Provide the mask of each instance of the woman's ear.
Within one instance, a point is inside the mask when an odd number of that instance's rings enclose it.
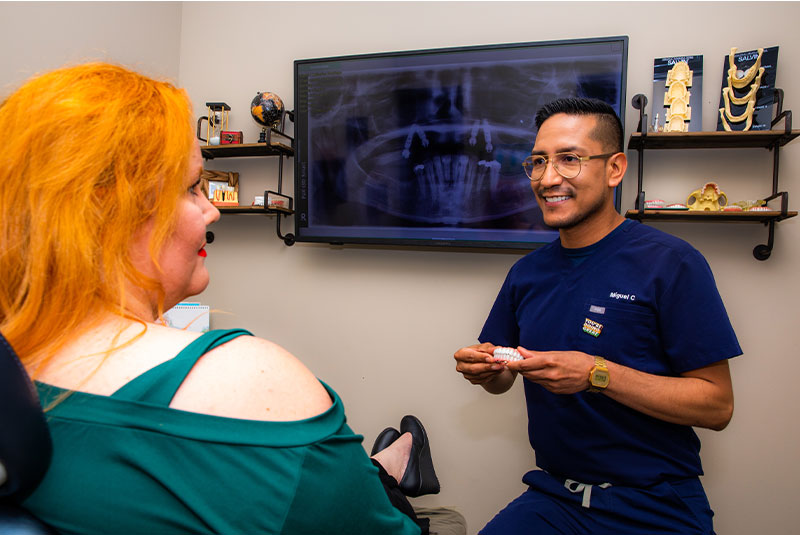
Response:
[[[617,187],[621,182],[625,174],[627,167],[627,158],[624,152],[619,152],[608,158],[607,167],[608,186],[611,188]]]

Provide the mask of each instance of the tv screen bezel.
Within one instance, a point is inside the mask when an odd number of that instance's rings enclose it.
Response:
[[[484,250],[515,250],[530,251],[546,244],[553,240],[524,242],[517,241],[453,240],[428,238],[328,236],[303,235],[300,231],[300,218],[306,217],[309,202],[308,191],[306,140],[307,133],[303,131],[305,124],[299,113],[297,104],[300,100],[299,70],[302,65],[408,56],[417,56],[525,48],[564,47],[579,45],[606,44],[618,43],[622,45],[621,55],[622,59],[621,66],[619,113],[624,136],[629,38],[625,35],[603,37],[491,44],[370,53],[299,59],[294,61],[295,143],[294,172],[295,210],[295,242],[318,243],[334,245],[372,245],[377,246],[426,249],[430,248]],[[614,208],[620,213],[622,184],[614,189]],[[532,147],[535,137],[531,141]]]

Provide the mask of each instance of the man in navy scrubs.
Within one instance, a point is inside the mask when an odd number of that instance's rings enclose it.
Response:
[[[611,107],[599,101],[569,98],[550,103],[536,113],[538,131],[532,153],[523,164],[546,224],[559,230],[559,239],[522,258],[511,268],[479,337],[480,343],[456,351],[457,371],[492,394],[508,392],[518,375],[522,375],[528,412],[528,432],[538,468],[523,475],[528,489],[494,517],[481,534],[627,534],[682,533],[713,534],[711,509],[698,476],[702,474],[699,441],[691,426],[720,430],[728,426],[734,406],[728,360],[742,353],[707,263],[700,253],[684,241],[621,216],[614,208],[613,191],[621,182],[627,166],[621,122]],[[504,362],[492,356],[496,347],[517,347],[524,360]]]

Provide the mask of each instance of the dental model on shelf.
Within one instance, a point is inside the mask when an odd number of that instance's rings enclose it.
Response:
[[[686,61],[678,61],[668,72],[666,82],[666,91],[664,97],[664,105],[666,109],[666,120],[663,131],[670,132],[687,132],[691,114],[690,100],[691,92],[687,89],[692,86],[693,73]]]
[[[690,211],[713,211],[711,212],[721,211],[728,203],[728,197],[715,182],[708,182],[698,189],[691,192],[687,198],[686,205]]]
[[[759,48],[755,63],[745,70],[740,69],[735,62],[735,55],[738,48],[732,47],[728,58],[729,68],[727,72],[727,86],[722,88],[722,95],[725,106],[719,109],[722,124],[725,131],[732,131],[729,123],[745,123],[743,132],[751,129],[756,102],[756,95],[760,87],[765,68],[761,66],[764,48]],[[744,111],[738,115],[734,115],[731,111],[731,103],[738,106],[746,106]],[[737,90],[746,90],[749,84],[749,89],[746,93],[740,96],[735,95]]]
[[[766,204],[766,200],[746,200],[734,202],[728,202],[727,195],[721,191],[716,183],[711,182],[706,184],[701,188],[692,192],[687,200],[689,204],[677,203],[668,203],[661,199],[645,200],[645,210],[706,211],[743,212],[758,212],[773,211]]]

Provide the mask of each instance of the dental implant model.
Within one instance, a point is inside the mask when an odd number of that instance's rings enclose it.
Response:
[[[688,89],[692,84],[692,71],[686,61],[678,61],[668,72],[666,82],[666,90],[664,98],[664,105],[666,109],[666,122],[664,128],[664,132],[687,132],[691,114],[690,101],[691,93]]]

